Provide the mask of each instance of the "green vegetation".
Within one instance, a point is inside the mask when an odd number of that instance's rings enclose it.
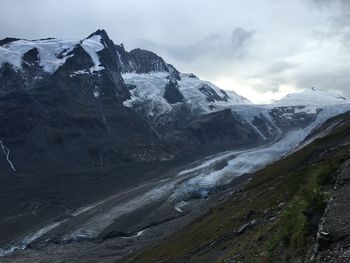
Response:
[[[335,177],[337,167],[333,165],[330,161],[326,160],[319,163],[315,164],[310,167],[294,172],[294,176],[302,176],[304,180],[299,191],[295,195],[286,208],[279,221],[280,229],[275,237],[269,242],[269,251],[272,252],[281,244],[286,248],[291,248],[291,253],[295,256],[302,256],[307,252],[306,249],[311,245],[308,237],[312,234],[314,234],[309,222],[307,216],[321,216],[323,213],[329,197],[329,191]]]
[[[333,133],[312,143],[289,156],[257,172],[252,179],[245,187],[245,191],[234,196],[182,230],[129,259],[130,262],[226,262],[232,258],[245,262],[287,262],[296,259],[303,259],[308,250],[313,246],[316,228],[311,219],[321,218],[329,197],[329,192],[334,183],[337,173],[342,163],[350,157],[350,114]],[[236,230],[251,219],[257,220],[257,224],[249,228],[242,235],[236,235]]]

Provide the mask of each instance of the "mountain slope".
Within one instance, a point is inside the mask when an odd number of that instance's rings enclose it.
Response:
[[[350,159],[349,150],[350,114],[346,113],[329,121],[314,134],[317,138],[317,132],[323,133],[328,130],[328,134],[287,157],[270,165],[254,174],[252,180],[248,182],[243,191],[236,193],[223,203],[211,210],[205,215],[179,232],[156,244],[131,258],[127,262],[253,262],[288,262],[309,261],[312,256],[319,224],[332,188],[340,169],[344,169],[342,164]],[[320,262],[327,262],[327,255],[331,255],[335,262],[345,262],[346,252],[338,248],[337,252],[321,253]],[[346,213],[341,220],[350,221]]]

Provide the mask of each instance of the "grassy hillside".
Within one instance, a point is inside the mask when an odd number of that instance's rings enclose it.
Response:
[[[302,260],[313,245],[318,222],[325,209],[329,194],[342,163],[350,157],[350,114],[346,114],[328,122],[323,128],[338,123],[331,133],[327,136],[317,140],[291,155],[257,172],[242,192],[237,193],[219,206],[211,210],[204,216],[175,234],[130,258],[128,262],[263,262],[284,262]]]

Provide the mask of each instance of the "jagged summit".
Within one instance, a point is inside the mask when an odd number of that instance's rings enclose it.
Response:
[[[123,73],[141,73],[162,72],[173,73],[178,74],[179,73],[175,68],[175,67],[165,62],[161,57],[154,53],[154,52],[138,48],[132,50],[128,52],[125,49],[123,44],[115,46],[120,61],[121,69]]]
[[[178,72],[173,66],[168,64],[160,57],[156,54],[150,51],[137,48],[128,52],[125,50],[123,45],[115,45],[104,29],[99,29],[86,38],[82,40],[68,40],[52,38],[34,40],[30,40],[14,38],[6,38],[0,41],[0,68],[6,64],[17,70],[23,70],[22,66],[27,62],[23,60],[24,55],[29,51],[33,49],[37,49],[39,56],[39,64],[45,72],[52,74],[61,66],[66,62],[67,58],[74,56],[73,50],[80,45],[87,51],[93,61],[98,57],[96,53],[100,51],[104,48],[107,48],[118,57],[114,58],[118,63],[121,72],[134,72],[139,73],[160,72]]]
[[[300,92],[294,93],[289,94],[274,103],[276,105],[286,106],[301,105],[303,106],[308,105],[334,105],[338,104],[349,103],[349,101],[344,97],[336,93],[313,87],[304,90]]]
[[[96,30],[93,34],[92,32],[87,38],[91,38],[93,36],[98,35],[104,38],[108,38],[109,40],[109,37],[107,33],[104,29],[100,29]]]

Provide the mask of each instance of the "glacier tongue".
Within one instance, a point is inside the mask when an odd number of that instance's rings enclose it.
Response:
[[[206,196],[209,192],[219,186],[227,184],[235,177],[248,173],[252,173],[273,162],[293,152],[312,132],[323,124],[329,119],[340,114],[350,111],[350,104],[342,104],[344,105],[330,106],[326,107],[318,113],[316,121],[305,128],[292,131],[286,134],[278,141],[272,145],[243,151],[236,151],[226,152],[221,155],[207,161],[197,167],[181,172],[180,175],[194,174],[195,176],[188,180],[177,186],[170,197],[171,200],[180,201],[184,200],[198,194]],[[217,170],[214,169],[216,162],[228,163],[223,169]],[[308,144],[312,141],[308,139]]]
[[[218,187],[226,185],[233,179],[244,174],[253,172],[293,152],[307,137],[310,133],[319,127],[331,117],[350,111],[350,103],[338,106],[331,106],[327,107],[318,113],[316,121],[305,128],[291,131],[278,141],[272,144],[240,151],[228,151],[205,158],[201,164],[189,169],[181,171],[177,175],[167,178],[155,183],[148,191],[134,197],[126,202],[105,210],[99,208],[99,213],[92,217],[81,225],[77,225],[62,237],[64,241],[95,238],[105,228],[123,215],[131,212],[154,202],[164,201],[175,205],[176,208],[185,201],[187,201],[194,197],[206,197]],[[216,165],[218,162],[227,163],[221,169]]]

